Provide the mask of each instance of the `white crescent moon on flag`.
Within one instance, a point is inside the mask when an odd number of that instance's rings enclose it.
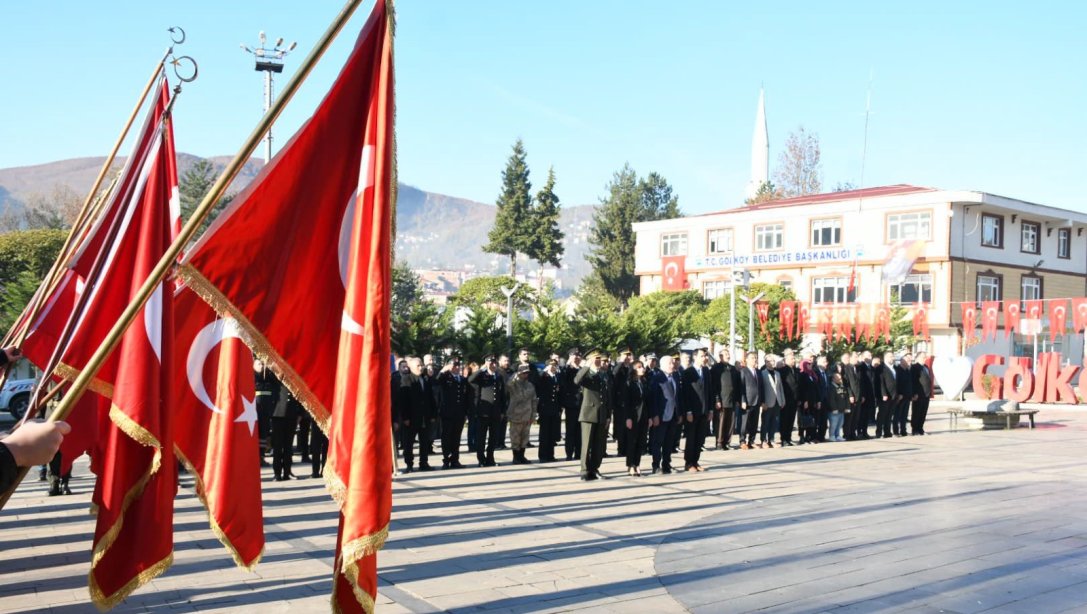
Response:
[[[144,321],[145,331],[150,344],[161,364],[162,328],[163,306],[163,284],[160,282],[153,292],[145,306],[144,311]]]
[[[986,316],[990,318],[995,318],[998,311],[994,308],[990,308],[986,310]]]
[[[214,413],[222,415],[226,412],[214,404],[204,384],[203,375],[204,366],[210,353],[223,341],[230,338],[242,339],[236,321],[229,319],[218,319],[208,324],[195,336],[187,356],[186,365],[187,379],[192,392],[201,403]],[[251,434],[256,419],[255,402],[242,396],[243,412],[234,422],[248,422]]]
[[[1066,315],[1066,307],[1062,306],[1058,306],[1054,308],[1054,315],[1058,316],[1062,318]]]
[[[670,279],[677,275],[679,270],[678,264],[674,262],[669,262],[664,269],[664,275],[666,279]]]
[[[341,224],[338,245],[338,254],[339,270],[341,282],[346,290],[348,267],[348,262],[352,237],[352,225],[358,199],[362,198],[365,190],[373,187],[375,171],[373,166],[374,146],[368,145],[363,147],[359,175],[359,183],[356,193],[349,198]],[[365,329],[345,309],[342,314],[341,328],[351,334],[362,335]]]

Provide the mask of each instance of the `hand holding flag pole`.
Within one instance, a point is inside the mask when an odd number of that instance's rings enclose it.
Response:
[[[163,255],[102,343],[76,378],[54,412],[48,418],[49,422],[64,420],[71,412],[91,381],[160,283],[170,271],[184,248],[194,236],[205,219],[263,138],[268,129],[308,76],[316,63],[327,50],[333,40],[346,24],[362,0],[349,0],[287,83],[280,95],[261,119],[198,206],[175,240]],[[0,509],[28,472],[28,468],[23,468],[13,485],[0,502]]]

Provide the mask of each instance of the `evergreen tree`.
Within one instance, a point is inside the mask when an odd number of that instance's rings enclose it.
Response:
[[[634,274],[634,254],[635,236],[632,225],[641,220],[644,211],[641,191],[635,171],[627,163],[622,169],[616,172],[607,187],[608,195],[594,212],[592,229],[589,240],[591,247],[589,258],[595,274],[607,292],[617,299],[623,308],[637,290],[638,279]]]
[[[532,221],[531,225],[532,241],[527,253],[531,258],[539,263],[541,268],[541,285],[542,283],[542,270],[546,263],[556,267],[560,266],[564,250],[562,242],[564,234],[559,227],[560,213],[560,202],[558,196],[554,193],[555,179],[553,166],[549,171],[547,180],[543,188],[537,193],[535,205],[532,210]]]
[[[211,162],[205,159],[198,159],[179,179],[179,192],[182,223],[187,222],[212,186],[219,175]],[[215,205],[201,226],[197,236],[202,233],[233,199],[233,195],[222,197]]]
[[[673,189],[663,177],[656,172],[652,172],[638,183],[642,196],[644,215],[642,221],[672,219],[683,216],[678,206],[678,197],[673,194]]]
[[[488,243],[483,248],[485,252],[507,256],[510,260],[510,277],[516,277],[516,258],[518,253],[528,253],[531,249],[533,238],[531,183],[526,159],[527,153],[520,137],[515,143],[505,169],[502,174],[503,185],[502,190],[496,202],[497,209],[494,225],[488,234]]]

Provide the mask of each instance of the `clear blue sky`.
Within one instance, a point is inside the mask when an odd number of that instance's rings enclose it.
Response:
[[[596,203],[612,173],[628,161],[638,172],[659,171],[674,185],[684,211],[698,213],[740,205],[750,166],[750,144],[759,85],[766,87],[772,169],[788,132],[801,124],[821,137],[825,186],[859,181],[866,91],[873,75],[866,185],[905,183],[988,192],[1087,211],[1081,179],[1087,169],[1087,36],[1087,8],[1079,2],[773,2],[549,0],[545,2],[400,0],[397,4],[398,137],[401,180],[424,189],[491,203],[498,192],[501,171],[515,137],[525,139],[535,186],[541,185],[550,164],[557,170],[559,195],[565,204]],[[286,70],[295,67],[340,7],[338,2],[225,1],[18,2],[5,7],[0,24],[0,168],[106,153],[154,61],[167,45],[165,27],[181,24],[190,38],[178,51],[198,58],[201,74],[180,99],[175,129],[180,150],[204,156],[233,154],[260,116],[262,101],[261,78],[238,43],[255,44],[259,30],[300,43]],[[282,118],[276,132],[286,138],[310,112],[340,66],[369,8],[368,1]]]

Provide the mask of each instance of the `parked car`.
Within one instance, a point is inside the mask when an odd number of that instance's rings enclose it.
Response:
[[[27,409],[32,391],[36,383],[36,379],[31,378],[29,379],[8,380],[0,391],[0,409],[6,409],[17,420],[21,419]]]

